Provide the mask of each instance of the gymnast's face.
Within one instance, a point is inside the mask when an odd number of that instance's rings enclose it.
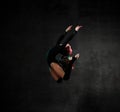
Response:
[[[70,56],[71,54],[72,56],[72,49],[70,44],[68,43],[65,47],[65,48]]]

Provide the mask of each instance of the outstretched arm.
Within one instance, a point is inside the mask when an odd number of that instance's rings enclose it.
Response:
[[[72,35],[68,37],[64,43],[65,46],[69,41],[71,41],[73,38],[77,33],[82,26],[78,25],[75,27],[75,30],[72,34]]]
[[[72,25],[68,26],[65,30],[64,34],[61,35],[57,42],[57,44],[61,44],[60,43],[66,35],[68,31],[69,32],[72,28]]]

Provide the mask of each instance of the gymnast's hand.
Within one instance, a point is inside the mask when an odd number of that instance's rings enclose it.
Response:
[[[84,26],[77,25],[75,28],[75,31],[77,31],[82,27]]]
[[[65,31],[66,32],[70,31],[72,29],[72,25],[71,25],[67,27]]]
[[[77,59],[81,56],[80,55],[78,52],[75,56],[76,60]]]

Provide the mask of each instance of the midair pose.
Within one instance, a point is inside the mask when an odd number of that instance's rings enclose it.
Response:
[[[75,28],[74,32],[64,40],[64,39],[69,31],[72,29],[72,25],[71,25],[69,26],[65,29],[65,30],[64,34],[60,36],[60,37],[57,42],[55,46],[50,49],[47,56],[47,60],[49,67],[50,72],[55,81],[59,83],[60,82],[62,82],[62,80],[68,80],[70,77],[71,71],[73,67],[73,63],[74,63],[76,59],[78,59],[80,55],[79,54],[79,53],[74,56],[72,56],[72,49],[70,44],[69,43],[77,33],[78,31],[82,26],[78,25]],[[57,57],[60,53],[61,55],[62,56],[58,59]]]

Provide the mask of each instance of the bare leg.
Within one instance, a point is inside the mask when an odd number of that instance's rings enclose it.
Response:
[[[57,81],[59,78],[63,78],[65,74],[65,73],[61,67],[56,63],[52,62],[54,63],[51,63],[51,65],[50,72],[52,76],[54,79],[55,80]]]
[[[50,68],[50,73],[54,80],[57,81],[60,77],[56,74],[54,70]]]

